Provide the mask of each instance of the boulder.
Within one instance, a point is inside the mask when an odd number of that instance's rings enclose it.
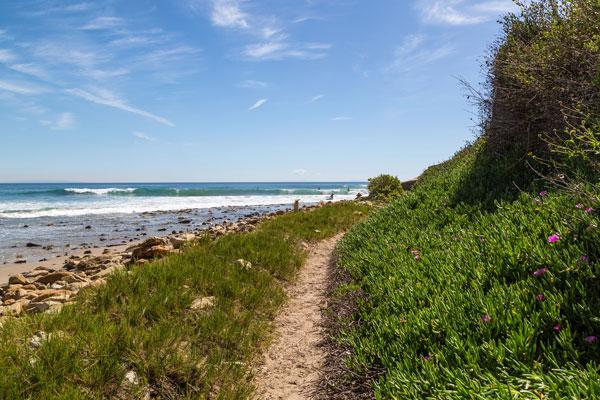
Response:
[[[53,272],[48,274],[44,276],[39,277],[36,281],[36,282],[44,284],[51,284],[56,282],[59,281],[68,279],[74,275],[70,272],[64,271],[56,271],[58,272]]]
[[[192,241],[196,239],[196,235],[195,235],[191,233],[187,233],[176,236],[172,236],[168,238],[171,244],[175,249],[179,249],[180,248],[187,243]]]
[[[14,284],[27,285],[30,283],[27,279],[26,277],[21,274],[16,274],[18,275],[11,276],[9,279],[8,283],[10,284]]]
[[[124,268],[124,266],[120,265],[111,265],[111,266],[100,271],[94,275],[92,277],[93,280],[106,277],[107,276],[119,270]]]
[[[27,300],[20,300],[8,306],[0,307],[0,315],[7,316],[16,316],[22,313],[23,311],[23,307]]]
[[[132,251],[132,257],[135,259],[151,259],[165,256],[169,254],[173,251],[173,247],[170,242],[168,238],[153,237],[146,240],[140,244],[129,249]]]

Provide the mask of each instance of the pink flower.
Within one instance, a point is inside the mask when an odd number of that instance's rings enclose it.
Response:
[[[548,237],[548,243],[555,243],[559,241],[560,239],[560,237],[558,233],[556,233]]]
[[[536,301],[541,302],[543,302],[545,300],[545,296],[543,294],[540,294],[536,295]]]
[[[574,206],[578,209],[583,209],[584,207],[584,205],[580,203],[578,204],[577,204]]]
[[[592,336],[589,336],[584,339],[586,343],[591,344],[589,345],[596,343],[598,339],[597,336],[596,336],[590,335]]]
[[[585,264],[589,264],[589,257],[586,255],[584,255],[580,257],[580,261]]]
[[[557,323],[557,324],[553,326],[553,331],[557,333],[559,333],[561,331],[562,327],[560,323]]]
[[[585,209],[585,213],[589,214],[593,212],[594,209],[591,207],[589,207]]]
[[[533,272],[533,276],[537,278],[542,276],[548,272],[549,272],[548,268],[541,268]]]
[[[491,322],[491,317],[487,314],[486,314],[481,317],[481,321],[484,323],[488,323]]]
[[[548,191],[544,190],[545,191],[541,191],[539,194],[539,196],[543,197],[547,195],[548,193]]]

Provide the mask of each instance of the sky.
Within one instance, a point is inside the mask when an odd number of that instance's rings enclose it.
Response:
[[[511,0],[106,0],[81,1],[22,0],[0,2],[0,182],[60,181],[101,182],[347,181],[362,180],[386,172],[405,180],[418,176],[427,166],[447,159],[474,136],[474,113],[458,80],[462,77],[475,85],[482,80],[481,66],[486,50],[499,33],[498,18],[515,9]]]

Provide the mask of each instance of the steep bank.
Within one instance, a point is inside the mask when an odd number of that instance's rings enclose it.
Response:
[[[441,398],[446,399],[482,398],[598,398],[600,394],[600,318],[600,234],[597,203],[590,199],[551,189],[536,193],[523,193],[515,200],[501,200],[493,204],[457,202],[456,196],[470,178],[485,143],[479,142],[456,155],[453,159],[426,171],[413,191],[371,215],[368,221],[353,228],[340,243],[340,265],[352,274],[352,282],[339,292],[360,292],[357,312],[351,320],[339,321],[347,327],[338,333],[338,339],[352,356],[347,360],[353,372],[374,378],[370,383],[376,398],[403,399]]]

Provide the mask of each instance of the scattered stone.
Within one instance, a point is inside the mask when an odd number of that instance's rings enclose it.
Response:
[[[248,270],[250,270],[252,267],[252,263],[246,260],[243,259],[239,259],[235,261],[235,264],[243,269]]]
[[[30,283],[27,279],[26,277],[21,274],[19,274],[9,277],[9,279],[8,283],[10,284],[14,284],[27,285]]]
[[[215,299],[214,295],[209,297],[205,297],[199,298],[193,301],[190,307],[191,310],[204,310],[208,308],[210,308],[214,306]]]
[[[42,344],[48,340],[48,336],[46,332],[42,331],[37,331],[29,340],[29,344],[32,349],[38,349]]]
[[[83,229],[90,230],[92,229],[92,226],[90,225],[88,225]]]
[[[65,271],[56,271],[58,272],[53,272],[46,275],[42,276],[36,280],[36,282],[44,284],[51,284],[61,280],[64,280],[70,277],[72,277],[73,274],[69,272]]]
[[[28,248],[32,248],[43,247],[40,245],[35,243],[29,242],[26,244],[27,249]]]

